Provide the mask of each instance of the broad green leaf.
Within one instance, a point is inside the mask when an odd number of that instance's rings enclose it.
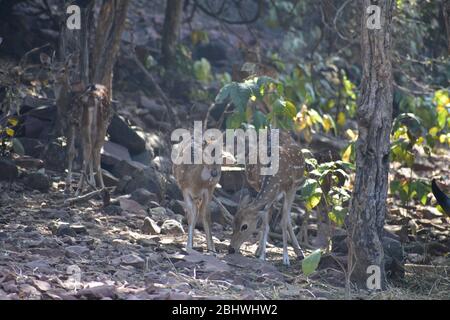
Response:
[[[25,155],[25,150],[21,142],[17,138],[13,138],[12,141],[12,145],[13,151],[17,154],[22,156]]]
[[[304,276],[308,276],[315,272],[319,264],[321,257],[321,249],[314,250],[310,255],[306,256],[302,261],[302,269]]]

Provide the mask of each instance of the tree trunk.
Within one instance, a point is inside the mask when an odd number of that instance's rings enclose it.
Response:
[[[443,7],[442,7],[445,26],[447,37],[448,53],[450,56],[450,0],[444,0]]]
[[[176,55],[176,47],[178,42],[181,22],[183,0],[167,0],[164,23],[162,41],[162,63],[166,68],[170,68],[174,66]]]
[[[362,6],[362,24],[361,35],[362,63],[363,71],[360,96],[358,103],[358,118],[359,134],[356,146],[356,176],[350,210],[349,247],[349,263],[353,270],[351,277],[352,281],[360,288],[366,289],[367,280],[371,274],[368,273],[368,267],[372,265],[380,268],[380,280],[381,288],[385,288],[384,253],[382,243],[383,231],[386,209],[386,202],[388,187],[389,156],[390,150],[390,135],[392,123],[392,110],[393,100],[391,54],[391,24],[395,0],[379,0],[376,4],[380,7],[381,23],[381,29],[368,29],[367,24],[368,15],[367,10],[368,6],[372,5],[371,0],[361,0]]]
[[[108,89],[111,99],[112,97],[112,85],[113,69],[120,46],[121,35],[125,25],[128,5],[131,0],[109,0],[107,1],[103,1],[99,15],[95,38],[95,42],[92,59],[92,70],[93,74],[91,78],[94,83],[105,85]]]

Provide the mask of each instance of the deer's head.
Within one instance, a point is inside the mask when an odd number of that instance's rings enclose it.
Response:
[[[264,211],[262,211],[264,207],[263,203],[250,202],[249,198],[245,198],[241,203],[239,209],[234,217],[233,224],[233,232],[230,243],[229,249],[229,253],[231,254],[239,252],[240,248],[244,242],[252,238],[256,238],[262,228],[264,219]]]

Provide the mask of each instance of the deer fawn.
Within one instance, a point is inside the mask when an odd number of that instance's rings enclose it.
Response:
[[[61,122],[56,125],[62,128],[67,139],[68,147],[68,174],[66,180],[66,192],[69,192],[71,186],[73,161],[76,155],[75,144],[76,137],[79,131],[81,138],[81,145],[83,156],[82,170],[80,180],[77,187],[76,196],[83,190],[85,179],[89,169],[89,183],[96,188],[96,181],[94,171],[97,175],[97,181],[103,190],[104,186],[100,162],[101,158],[100,152],[103,146],[107,130],[113,114],[110,103],[109,93],[105,86],[98,84],[91,84],[87,86],[79,83],[75,84],[70,84],[70,71],[76,64],[74,57],[69,56],[63,64],[53,62],[51,57],[43,53],[40,56],[42,64],[49,69],[54,82],[54,88],[56,100],[58,119]]]
[[[208,205],[212,199],[214,190],[220,179],[221,173],[221,164],[173,164],[173,174],[178,183],[183,195],[188,223],[188,231],[187,248],[192,250],[193,244],[193,238],[195,226],[198,218],[202,219],[203,226],[206,236],[208,251],[215,251],[211,230],[211,219]],[[183,148],[179,154],[181,157],[186,152],[193,153],[190,143],[186,146],[182,146]],[[194,144],[194,148],[202,148],[202,146]]]
[[[303,258],[304,256],[292,227],[290,213],[292,205],[294,201],[297,190],[304,180],[304,159],[300,147],[288,132],[280,132],[279,157],[279,168],[277,173],[271,176],[265,176],[262,181],[256,198],[252,202],[243,201],[234,218],[233,225],[233,232],[229,248],[229,253],[234,253],[239,251],[243,242],[262,231],[257,252],[260,259],[265,260],[266,246],[269,230],[269,210],[274,202],[283,197],[284,199],[281,222],[283,241],[283,262],[286,266],[290,264],[287,248],[288,234],[291,239],[294,250],[298,258]],[[248,174],[255,170],[259,166],[253,166]],[[254,185],[260,185],[255,180]]]

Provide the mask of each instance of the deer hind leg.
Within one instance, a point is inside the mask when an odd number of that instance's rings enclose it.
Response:
[[[210,203],[212,196],[212,191],[204,191],[204,192],[202,196],[202,201],[201,203],[199,212],[202,218],[203,227],[205,232],[207,244],[207,249],[210,251],[215,252],[215,248],[214,243],[212,238],[211,225],[211,217],[208,205]]]
[[[92,138],[91,131],[91,125],[90,127],[91,121],[90,110],[87,111],[89,112],[83,116],[85,116],[84,120],[87,125],[83,127],[81,131],[82,137],[83,162],[81,175],[77,190],[75,195],[78,196],[83,190],[84,184],[84,180],[86,177],[88,170],[88,168],[92,160],[92,147],[93,149],[92,143],[91,136]]]
[[[295,199],[296,192],[296,188],[291,189],[286,195],[287,205],[288,205],[287,209],[288,223],[288,231],[291,239],[292,245],[296,254],[297,258],[302,259],[304,258],[304,254],[300,246],[296,235],[293,229],[291,218],[290,214],[291,212],[292,205]]]
[[[183,190],[183,195],[186,207],[187,218],[188,222],[188,236],[186,248],[188,249],[192,249],[193,247],[193,238],[197,217],[197,207],[193,200],[191,195],[187,190]]]
[[[290,217],[288,209],[289,209],[288,202],[288,197],[285,193],[283,202],[284,201],[282,209],[281,228],[282,228],[283,250],[283,264],[287,266],[291,265],[290,264],[287,245],[288,245],[288,229],[289,221]]]
[[[68,160],[68,173],[66,178],[65,193],[69,193],[71,192],[72,172],[72,167],[76,152],[75,147],[75,139],[74,128],[75,127],[71,126],[68,129],[68,135],[67,139],[68,147],[67,162]]]

